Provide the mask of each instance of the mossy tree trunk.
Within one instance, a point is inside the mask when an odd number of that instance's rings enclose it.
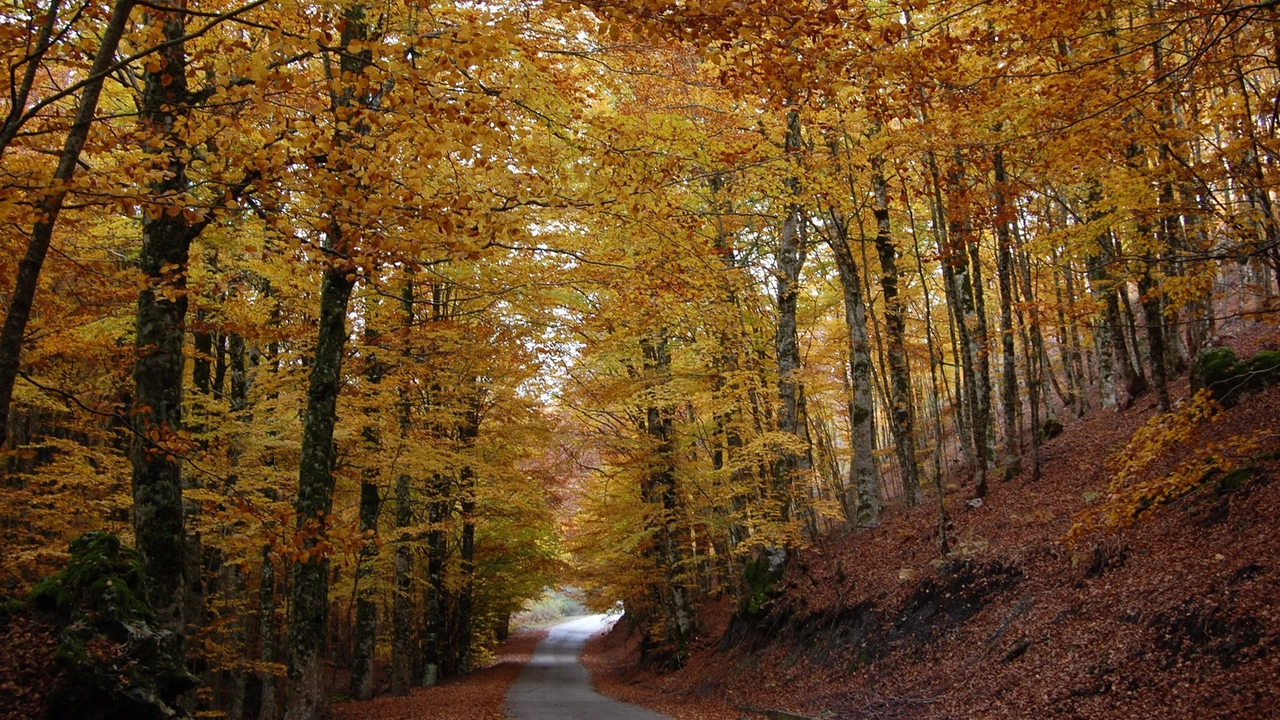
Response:
[[[346,337],[345,321],[348,303],[354,284],[343,266],[326,271],[322,282],[317,344],[310,371],[300,459],[299,491],[293,506],[298,516],[298,531],[304,533],[303,556],[293,566],[290,604],[292,611],[288,631],[289,682],[286,720],[316,720],[324,712],[323,665],[328,615],[329,561],[317,547],[324,534],[324,526],[332,508],[334,481],[332,471],[337,451],[333,439],[337,401],[341,385],[341,363]]]
[[[653,404],[646,408],[644,426],[650,445],[649,469],[645,476],[641,497],[648,507],[650,541],[648,554],[656,568],[662,587],[653,588],[664,614],[665,641],[662,650],[675,666],[682,664],[686,658],[694,626],[694,617],[690,591],[683,579],[685,561],[678,522],[682,513],[675,475],[673,408],[668,405]],[[669,379],[671,358],[664,330],[641,341],[646,378],[654,385],[660,385]]]
[[[917,457],[909,359],[906,352],[903,302],[899,292],[898,250],[891,231],[888,201],[888,192],[883,170],[883,160],[879,157],[872,157],[873,214],[876,220],[875,243],[881,269],[880,280],[884,309],[888,367],[890,379],[889,388],[890,420],[901,471],[904,500],[909,505],[917,504],[921,495]]]
[[[850,525],[854,527],[869,527],[878,524],[882,503],[880,484],[874,457],[874,430],[872,370],[867,324],[866,304],[863,298],[862,278],[852,252],[848,235],[847,221],[833,210],[830,214],[832,226],[828,240],[835,259],[840,279],[849,339],[848,357],[851,392],[849,397],[852,453],[845,504]]]
[[[142,94],[139,102],[141,123],[156,141],[155,166],[165,174],[149,188],[157,200],[144,210],[139,268],[147,280],[137,300],[133,404],[130,415],[135,428],[131,451],[134,528],[136,543],[145,570],[149,600],[162,626],[180,635],[184,632],[189,576],[182,496],[181,445],[185,323],[187,309],[186,276],[191,241],[205,228],[207,221],[190,222],[182,211],[188,186],[181,141],[175,129],[188,103],[185,44],[185,12],[176,5],[157,4],[147,11],[146,23],[159,25],[168,44],[159,52],[160,66],[144,72]]]
[[[776,255],[776,296],[778,319],[775,337],[775,347],[778,369],[778,394],[777,427],[780,432],[795,436],[803,445],[808,446],[809,441],[805,410],[805,396],[801,376],[801,361],[797,325],[797,314],[801,273],[807,254],[803,236],[803,209],[793,198],[787,207]],[[810,461],[806,453],[784,449],[776,463],[774,492],[780,518],[785,522],[791,517],[792,488],[797,475],[809,470]],[[788,126],[785,149],[790,154],[798,154],[803,149],[799,112],[792,110],[787,115]],[[789,182],[792,194],[799,194],[799,181],[793,177]]]
[[[322,276],[317,340],[309,376],[301,446],[298,494],[294,503],[298,531],[304,534],[302,557],[293,565],[290,601],[292,612],[287,635],[288,677],[285,716],[287,720],[317,720],[326,710],[323,670],[328,621],[329,589],[329,560],[319,548],[332,507],[336,450],[334,439],[337,403],[342,383],[342,361],[347,338],[346,317],[356,276],[341,218],[333,217],[322,246],[330,260]],[[340,75],[332,85],[343,88],[331,100],[335,114],[351,106],[355,96],[353,88],[371,63],[371,50],[348,51],[352,44],[368,41],[371,27],[364,6],[357,3],[346,8],[340,43]],[[338,131],[333,144],[340,149],[350,141],[346,131]],[[374,100],[371,94],[361,98],[367,106]]]

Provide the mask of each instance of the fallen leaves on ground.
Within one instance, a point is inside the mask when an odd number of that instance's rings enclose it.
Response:
[[[503,707],[508,689],[515,682],[524,664],[528,662],[536,645],[546,634],[546,630],[527,630],[513,635],[500,646],[494,663],[467,675],[427,688],[415,688],[408,697],[382,696],[367,702],[350,702],[334,705],[334,720],[498,720],[504,717]]]
[[[1027,456],[1023,473],[1008,483],[995,483],[979,508],[966,503],[970,491],[952,474],[947,496],[952,559],[939,558],[936,502],[885,514],[880,527],[809,547],[792,560],[782,595],[738,644],[721,642],[733,609],[727,605],[703,609],[703,640],[681,672],[657,675],[636,667],[637,649],[621,630],[588,646],[588,661],[605,693],[682,718],[741,718],[726,707],[777,708],[821,718],[1274,718],[1280,699],[1280,614],[1274,598],[1280,583],[1280,465],[1274,433],[1254,463],[1253,479],[1238,487],[1206,486],[1155,509],[1134,527],[1096,531],[1072,546],[1063,541],[1077,513],[1099,501],[1111,475],[1106,462],[1155,411],[1153,397],[1145,394],[1127,411],[1097,410],[1074,422],[1041,449],[1042,478],[1033,483]],[[1280,387],[1272,387],[1196,430],[1190,441],[1153,463],[1150,473],[1168,472],[1198,447],[1280,426]],[[948,617],[947,564],[967,559],[978,583],[999,581],[957,620]],[[1259,326],[1231,342],[1241,357],[1280,345],[1275,329]],[[943,588],[930,616],[903,616],[924,587]],[[1189,395],[1185,377],[1170,388],[1175,398]],[[927,633],[911,633],[910,624],[925,625]],[[870,635],[874,646],[856,644]]]

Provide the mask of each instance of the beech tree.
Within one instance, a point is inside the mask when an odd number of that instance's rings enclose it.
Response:
[[[192,711],[318,718],[332,690],[364,698],[386,682],[397,695],[468,670],[523,600],[568,577],[602,610],[622,599],[652,661],[678,665],[689,653],[705,602],[729,602],[745,619],[767,614],[787,554],[831,533],[862,530],[918,502],[937,508],[939,553],[951,551],[947,514],[1003,481],[1035,482],[1043,440],[1086,411],[1172,406],[1171,382],[1216,334],[1274,313],[1280,275],[1273,104],[1280,82],[1273,4],[861,5],[794,0],[754,3],[594,0],[576,5],[426,3],[379,8],[361,2],[96,5],[54,0],[10,7],[0,37],[0,168],[5,327],[0,337],[0,415],[6,430],[0,581],[24,588],[55,569],[65,542],[89,529],[109,529],[139,548],[157,617],[182,637],[205,688]],[[328,661],[352,673],[346,688],[326,688]],[[262,681],[261,708],[248,708],[248,674]]]

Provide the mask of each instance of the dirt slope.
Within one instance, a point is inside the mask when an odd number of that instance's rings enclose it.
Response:
[[[1251,718],[1280,717],[1280,470],[1274,454],[1280,443],[1273,433],[1247,482],[1225,486],[1214,483],[1155,510],[1130,530],[1094,533],[1070,548],[1063,540],[1075,514],[1099,500],[1110,476],[1105,463],[1155,411],[1148,396],[1124,413],[1101,410],[1072,423],[1043,449],[1043,478],[1032,484],[1029,473],[994,487],[980,509],[965,505],[968,488],[956,488],[948,497],[956,554],[943,561],[936,544],[936,506],[894,513],[879,527],[806,550],[791,566],[783,592],[761,619],[728,622],[728,607],[712,613],[701,648],[684,671],[657,677],[613,664],[599,681],[602,690],[668,710],[682,699],[716,699],[718,707],[781,708],[812,717],[863,718]],[[1195,446],[1258,429],[1280,429],[1280,386],[1244,401],[1158,464],[1163,472]],[[1244,355],[1273,344],[1276,337],[1257,334],[1236,347]],[[599,655],[616,654],[626,638],[603,638],[591,651]],[[1175,397],[1187,395],[1186,379],[1174,387]],[[689,717],[730,717],[730,713],[703,713]]]

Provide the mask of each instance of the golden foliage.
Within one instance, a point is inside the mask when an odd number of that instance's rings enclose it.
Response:
[[[1188,401],[1170,412],[1156,415],[1135,432],[1123,449],[1112,455],[1107,462],[1113,473],[1101,504],[1078,513],[1066,538],[1073,543],[1085,534],[1101,528],[1121,528],[1130,526],[1155,507],[1176,499],[1194,490],[1216,475],[1226,475],[1247,466],[1270,433],[1262,430],[1205,444],[1192,446],[1188,457],[1178,462],[1172,470],[1157,475],[1150,472],[1151,466],[1177,453],[1189,444],[1198,428],[1215,421],[1222,410],[1208,390],[1200,390]]]

